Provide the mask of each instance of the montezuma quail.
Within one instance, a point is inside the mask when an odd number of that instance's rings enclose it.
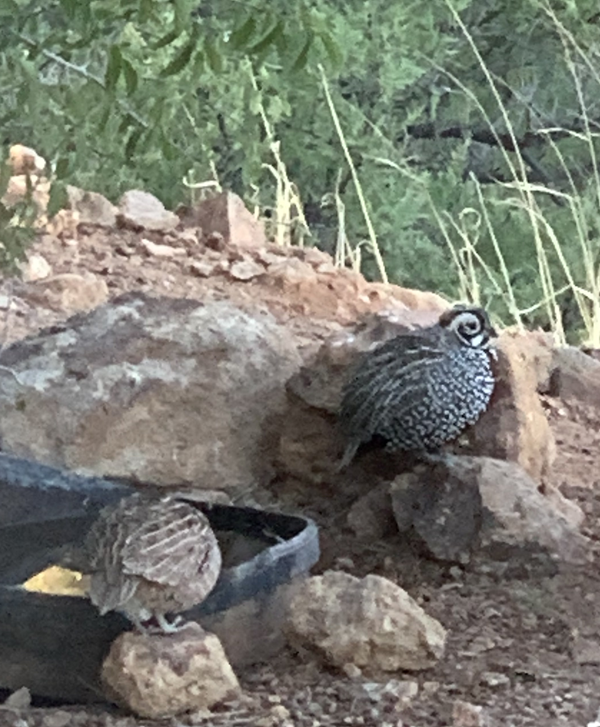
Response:
[[[376,441],[384,444],[387,451],[405,450],[426,457],[437,454],[444,443],[454,439],[469,425],[475,423],[488,406],[495,384],[491,363],[496,353],[489,340],[497,335],[490,323],[487,313],[481,308],[457,305],[441,315],[438,323],[420,331],[399,335],[364,355],[344,387],[340,412],[340,425],[347,443],[340,467],[350,464],[360,446]]]
[[[164,633],[177,631],[179,622],[169,623],[165,614],[184,611],[203,601],[214,587],[221,569],[221,554],[217,540],[205,515],[189,503],[167,496],[160,499],[152,499],[139,493],[122,499],[118,504],[104,509],[90,530],[86,542],[91,578],[89,596],[102,614],[114,610],[122,612],[141,630],[145,630],[147,622],[154,620]]]

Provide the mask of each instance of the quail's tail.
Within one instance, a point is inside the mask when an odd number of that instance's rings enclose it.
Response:
[[[359,443],[349,443],[346,447],[338,465],[336,468],[336,473],[343,471],[351,463],[355,456],[359,447]]]

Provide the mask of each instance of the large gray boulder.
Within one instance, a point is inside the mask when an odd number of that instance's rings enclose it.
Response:
[[[269,480],[286,401],[284,384],[299,368],[299,356],[292,338],[267,313],[251,315],[227,302],[200,303],[192,300],[147,297],[141,294],[127,294],[85,315],[77,315],[63,324],[9,346],[0,356],[0,437],[3,451],[86,473],[125,477],[162,484],[188,484],[207,489],[224,489],[233,493]]]

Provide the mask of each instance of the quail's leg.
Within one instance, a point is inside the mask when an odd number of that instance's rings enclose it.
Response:
[[[164,614],[160,613],[156,613],[155,616],[156,621],[161,632],[165,634],[170,634],[179,632],[182,628],[184,624],[184,620],[181,616],[177,616],[171,623]]]

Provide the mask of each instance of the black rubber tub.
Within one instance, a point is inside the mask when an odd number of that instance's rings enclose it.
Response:
[[[117,612],[101,617],[86,597],[39,594],[24,589],[21,584],[50,565],[69,563],[101,508],[134,491],[129,486],[100,478],[84,477],[32,462],[0,454],[0,688],[13,690],[26,685],[35,696],[72,702],[103,702],[99,676],[101,663],[115,637],[132,626]],[[192,503],[203,509],[218,535],[224,555],[224,567],[216,587],[205,602],[185,615],[218,635],[235,669],[268,659],[283,646],[282,625],[290,582],[307,575],[319,556],[317,525],[308,519],[249,508]]]

